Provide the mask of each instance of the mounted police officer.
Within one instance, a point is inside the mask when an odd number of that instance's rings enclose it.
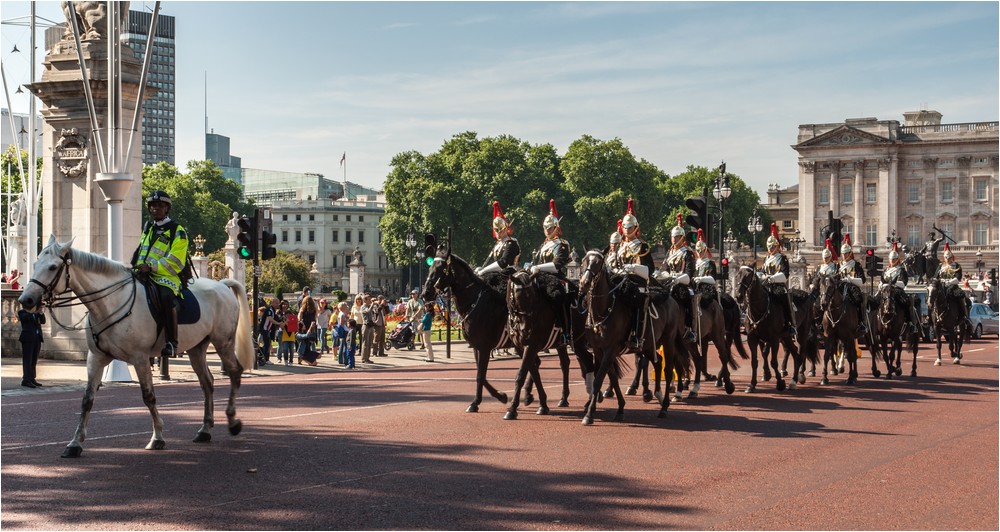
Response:
[[[770,230],[771,233],[766,242],[768,255],[762,266],[761,272],[765,285],[775,294],[779,296],[780,305],[787,325],[786,329],[791,335],[796,335],[795,320],[793,311],[794,307],[791,299],[791,295],[786,286],[789,274],[790,266],[788,259],[784,256],[776,224],[772,222]]]
[[[554,198],[549,200],[549,213],[543,220],[543,229],[546,239],[534,254],[530,270],[531,274],[546,273],[556,276],[559,280],[563,290],[562,301],[558,301],[561,312],[557,312],[557,321],[556,325],[562,329],[565,342],[570,343],[570,331],[571,323],[569,315],[571,302],[575,299],[576,289],[569,281],[566,276],[570,250],[569,242],[561,238],[562,232]]]
[[[639,221],[635,215],[633,198],[628,197],[627,210],[622,219],[622,233],[623,237],[616,256],[617,270],[626,274],[631,285],[633,300],[636,305],[636,317],[630,349],[641,350],[645,334],[649,302],[649,279],[654,267],[650,247],[640,236]]]
[[[671,282],[671,290],[685,312],[686,340],[693,342],[698,341],[692,329],[694,312],[694,292],[691,286],[691,281],[695,276],[695,266],[696,260],[694,254],[688,246],[685,237],[686,232],[683,226],[683,214],[677,213],[677,224],[671,231],[671,250],[661,265],[661,278],[665,278]]]
[[[617,220],[617,230],[609,235],[609,244],[606,254],[606,264],[608,268],[613,270],[618,268],[618,259],[617,254],[623,238],[622,220]]]
[[[850,285],[848,289],[853,301],[857,302],[859,315],[858,336],[863,336],[868,333],[867,317],[868,293],[862,288],[866,280],[863,267],[855,258],[849,232],[845,233],[841,250],[841,261],[838,276]]]
[[[487,273],[504,271],[508,273],[517,265],[520,253],[520,248],[516,239],[512,237],[512,227],[502,211],[498,201],[493,201],[493,216],[492,227],[493,235],[496,240],[494,247],[481,268],[476,268],[475,273],[481,276]]]
[[[941,280],[941,284],[947,291],[948,297],[955,299],[961,299],[965,305],[959,305],[959,312],[962,313],[962,317],[967,321],[969,317],[971,309],[971,301],[960,286],[963,276],[962,268],[956,261],[948,243],[946,242],[944,247],[943,260],[936,274],[937,279]]]
[[[133,268],[142,276],[146,276],[152,282],[148,285],[158,291],[160,317],[164,324],[166,341],[161,351],[162,356],[171,357],[176,355],[177,347],[177,299],[182,297],[181,292],[182,287],[181,273],[187,263],[189,242],[186,230],[168,216],[173,203],[167,192],[156,190],[147,199],[147,206],[151,221],[144,227],[139,245],[133,254],[132,261]]]
[[[908,314],[907,318],[909,322],[911,332],[915,333],[920,322],[919,318],[915,315],[915,310],[908,296],[902,291],[908,282],[908,274],[903,266],[903,262],[899,252],[899,243],[894,241],[888,257],[889,263],[882,275],[882,280],[879,290],[883,293],[883,297],[899,297],[902,292],[902,302],[908,310]],[[893,292],[891,287],[899,288],[899,292]]]

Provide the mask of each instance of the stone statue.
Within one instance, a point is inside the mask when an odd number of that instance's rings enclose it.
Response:
[[[232,218],[226,223],[225,229],[227,233],[229,238],[227,243],[235,243],[238,235],[240,231],[238,224],[239,215],[235,210],[232,214]]]
[[[104,39],[107,33],[107,3],[102,1],[80,1],[72,3],[75,13],[71,13],[69,3],[63,0],[61,3],[63,12],[67,19],[66,31],[64,33],[64,38],[72,38],[73,32],[70,16],[75,17],[78,23],[81,41]],[[120,3],[121,22],[123,27],[127,24],[130,2],[125,1]]]
[[[27,215],[26,206],[23,193],[10,204],[8,222],[11,227],[19,227],[27,225]]]
[[[352,260],[352,264],[362,264],[362,253],[359,248],[360,247],[356,247],[352,254],[353,259]]]

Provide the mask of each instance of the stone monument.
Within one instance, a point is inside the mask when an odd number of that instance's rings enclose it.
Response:
[[[364,291],[365,283],[365,271],[366,267],[363,261],[363,255],[357,246],[352,254],[352,261],[349,265],[349,294],[359,294]]]
[[[9,247],[11,255],[9,257],[6,274],[15,269],[21,272],[27,272],[26,244],[27,240],[27,209],[23,192],[19,197],[10,204],[8,217],[9,225],[7,233],[9,240]],[[25,284],[28,279],[21,279],[21,285]]]

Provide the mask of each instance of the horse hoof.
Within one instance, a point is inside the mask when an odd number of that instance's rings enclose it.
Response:
[[[646,390],[647,391],[644,391],[642,396],[643,402],[650,403],[653,399],[653,395],[650,391]]]
[[[735,391],[735,385],[731,382],[726,382],[725,385],[725,390],[727,395],[732,395]]]
[[[917,373],[916,370],[912,370],[914,371],[911,371],[910,376],[911,378],[915,378],[917,377]]]
[[[814,370],[810,371],[809,370],[808,376],[811,377],[816,377],[816,371]]]
[[[524,401],[524,405],[527,406],[534,402],[534,398],[533,394],[527,394],[525,397]]]
[[[698,396],[698,392],[695,392],[693,391],[688,393],[687,399],[696,399]]]
[[[602,403],[604,399],[604,395],[602,394],[598,394],[597,397],[597,401],[598,403]]]
[[[745,389],[745,393],[754,393],[755,391],[755,386],[749,386]]]
[[[782,377],[787,377],[788,375],[788,371],[786,370],[782,370],[781,373]]]
[[[570,405],[567,399],[561,399],[557,405],[559,407],[569,407]]]
[[[878,379],[881,375],[881,372],[877,370],[874,370],[872,374],[874,378]],[[887,378],[891,378],[891,371],[887,376]]]
[[[780,380],[777,380],[776,389],[778,392],[782,392],[786,389],[786,385],[784,381],[785,380]]]
[[[960,364],[960,358],[953,358],[953,362],[952,363],[956,365]]]
[[[479,409],[478,405],[473,403],[467,408],[466,412],[469,413],[476,413],[480,410]]]
[[[667,415],[667,410],[665,409],[661,409],[658,414],[658,418],[665,418]]]
[[[798,384],[803,385],[806,383],[806,378],[805,374],[800,374],[798,380]]]
[[[81,446],[77,445],[68,445],[64,450],[61,456],[63,458],[77,458],[81,456],[83,450]]]
[[[593,423],[593,418],[589,416],[585,416],[582,421],[582,424],[586,426],[594,424]]]
[[[165,449],[166,445],[165,440],[153,440],[146,446],[145,450],[161,450]]]
[[[512,410],[508,410],[502,419],[507,420],[516,420],[518,416],[517,411]]]
[[[198,432],[196,436],[192,441],[196,443],[201,443],[210,442],[212,437],[210,433],[204,432]]]
[[[633,396],[637,394],[637,388],[635,387],[630,387],[626,390],[625,394],[631,396]]]
[[[765,374],[763,377],[762,381],[764,382],[768,382],[771,380],[772,376],[769,374]]]
[[[537,415],[548,415],[550,411],[548,407],[543,405],[544,406],[539,407],[537,411],[536,412]]]
[[[901,368],[896,368],[894,372],[896,376],[900,376],[902,375],[902,371]]]
[[[506,405],[509,401],[509,399],[506,393],[502,393],[498,398],[498,399],[501,403]]]
[[[829,384],[829,380],[827,377],[823,377],[821,381],[820,380],[820,385],[821,385],[825,386]]]
[[[942,363],[940,358],[934,362],[935,367],[936,366],[941,366]]]
[[[886,375],[887,380],[892,380],[894,375],[892,371],[888,371]],[[876,379],[877,377],[878,379],[878,375],[874,375]]]
[[[663,399],[663,396],[661,392],[657,392],[653,394],[655,398],[658,403],[662,403]]]
[[[239,434],[242,430],[242,422],[239,420],[234,421],[228,428],[231,435],[235,436]]]
[[[715,382],[715,387],[723,387],[725,383],[724,382],[722,379],[716,379]]]
[[[614,391],[610,388],[606,390],[605,390],[602,395],[605,398],[612,398],[614,395]]]

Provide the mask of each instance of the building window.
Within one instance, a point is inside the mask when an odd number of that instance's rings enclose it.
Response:
[[[841,184],[842,188],[842,192],[841,196],[842,200],[842,204],[847,205],[853,204],[853,183]]]
[[[315,231],[313,230],[309,230],[308,233],[308,242],[310,243],[314,243],[315,241]],[[309,263],[313,262],[315,261],[309,261],[311,262]]]
[[[828,205],[830,201],[829,194],[829,185],[820,185],[818,190],[819,194],[818,203],[821,205]]]
[[[359,230],[358,233],[358,243],[364,243],[364,232],[363,230]]]
[[[381,232],[377,230],[377,240],[380,245],[382,242],[382,236]]]
[[[315,215],[313,214],[309,214],[309,216],[308,220],[311,221],[315,221]]]
[[[363,215],[359,215],[358,220],[358,222],[364,222],[364,218]]]
[[[300,243],[302,238],[301,230],[296,230],[295,233],[295,241],[296,243]]]
[[[283,230],[282,233],[282,242],[288,242],[288,232],[287,230]]]
[[[346,215],[346,221],[349,222],[351,221],[351,215]]]
[[[974,183],[974,197],[975,201],[987,201],[987,191],[988,181],[985,179],[977,179]]]
[[[349,242],[348,243],[352,241],[351,236],[351,231],[349,230],[345,230],[345,242]]]
[[[983,222],[975,222],[973,228],[973,245],[983,246],[987,244],[988,230],[988,224]]]
[[[919,183],[908,183],[908,203],[919,203],[920,199],[920,187]]]
[[[301,221],[301,214],[296,214],[295,217],[295,221]]]
[[[381,269],[383,268],[382,263],[383,265],[383,257],[384,256],[380,255],[378,257],[378,268]]]
[[[288,216],[287,214],[283,214],[282,217],[282,221],[288,222]]]
[[[907,226],[907,232],[906,243],[909,247],[914,248],[921,245],[920,240],[920,226],[917,224],[911,224]]]
[[[783,220],[782,223],[782,228],[785,230],[791,230],[793,224],[791,220]]]
[[[877,224],[867,224],[865,232],[865,244],[869,246],[876,246],[878,241],[877,234]]]
[[[333,256],[332,259],[332,267],[335,271],[337,268],[337,256]]]
[[[954,223],[939,223],[938,225],[939,229],[949,236],[953,236],[954,227]]]
[[[337,230],[333,230],[332,235],[332,242],[336,243],[339,242],[339,231]]]
[[[339,215],[335,214],[332,215],[332,220],[334,221],[338,221],[339,217]]]
[[[308,262],[310,266],[314,264],[315,264],[315,255],[308,255],[308,259],[307,262]]]
[[[954,191],[953,187],[954,183],[953,181],[943,181],[941,184],[941,202],[950,202],[954,201]]]
[[[867,183],[866,186],[866,203],[871,204],[875,204],[877,201],[877,187],[875,183]]]

